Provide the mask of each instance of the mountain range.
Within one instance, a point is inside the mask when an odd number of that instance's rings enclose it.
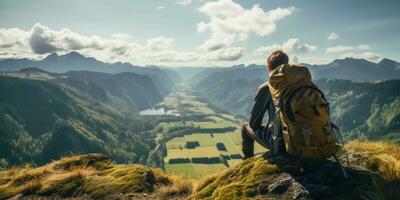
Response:
[[[71,52],[64,55],[60,55],[53,53],[41,60],[30,60],[25,58],[19,59],[8,59],[0,60],[0,71],[17,71],[28,68],[36,68],[44,70],[48,72],[61,73],[65,73],[71,71],[88,71],[115,74],[125,72],[132,72],[141,75],[147,75],[152,79],[162,95],[168,94],[169,90],[176,82],[180,82],[179,76],[177,73],[167,69],[163,69],[153,66],[140,67],[127,63],[118,62],[116,63],[105,63],[94,58],[84,56],[76,52]]]
[[[322,65],[300,64],[308,67],[314,79],[320,79],[324,78],[329,79],[344,79],[358,81],[373,81],[395,79],[400,79],[400,63],[386,58],[383,59],[378,63],[371,62],[364,59],[348,58],[344,59],[337,59],[327,64]],[[201,81],[204,82],[213,83],[219,80],[233,80],[245,78],[246,79],[251,79],[258,78],[267,81],[268,79],[268,74],[264,65],[254,65],[256,64],[247,65],[241,64],[225,68],[209,68],[198,73],[190,82],[193,85],[197,84]]]
[[[315,82],[326,94],[331,104],[331,116],[333,121],[339,125],[343,130],[347,139],[382,139],[384,138],[399,142],[400,124],[400,95],[398,87],[400,84],[400,64],[387,58],[378,63],[374,63],[360,59],[347,58],[340,60],[336,60],[326,65],[308,65]],[[211,68],[199,73],[191,83],[195,91],[211,104],[228,112],[235,113],[239,117],[245,120],[248,119],[256,92],[259,85],[268,80],[268,75],[264,66],[254,65],[244,66],[244,64],[227,68]]]
[[[324,65],[307,65],[315,78],[344,79],[360,81],[388,80],[389,79],[400,79],[400,63],[386,58],[382,59],[380,62],[376,63],[371,62],[364,59],[346,58],[344,59],[338,59],[328,64]]]

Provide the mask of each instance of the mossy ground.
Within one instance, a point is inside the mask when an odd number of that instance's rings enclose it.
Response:
[[[100,199],[123,198],[130,194],[129,198],[140,199],[221,199],[289,199],[295,197],[322,199],[400,199],[400,182],[399,169],[400,147],[386,142],[359,142],[353,141],[346,145],[350,160],[351,167],[345,167],[351,179],[345,180],[336,162],[330,160],[322,161],[302,161],[284,156],[274,156],[269,153],[246,160],[236,166],[194,182],[171,175],[166,174],[161,170],[138,165],[116,165],[108,158],[100,154],[91,154],[68,157],[37,168],[27,166],[20,168],[12,168],[6,171],[0,171],[0,199],[5,199],[16,195],[50,197],[77,197],[87,199]]]
[[[366,168],[373,171],[377,171],[381,174],[388,180],[400,180],[400,146],[396,145],[386,142],[365,142],[354,141],[347,143],[346,147],[353,150],[356,152],[362,152],[366,154],[367,159],[365,160]]]
[[[294,184],[298,184],[309,192],[308,197],[318,199],[400,199],[400,180],[399,171],[400,146],[384,142],[362,142],[354,141],[347,144],[346,148],[350,155],[350,167],[346,167],[346,171],[350,176],[350,180],[345,180],[336,162],[331,160],[321,161],[302,161],[283,156],[274,156],[268,153],[263,156],[250,159],[224,172],[206,177],[198,182],[190,199],[266,199],[292,199],[295,192]],[[288,188],[286,192],[281,193],[277,196],[274,192],[268,191],[268,186],[287,178],[291,179],[293,187]],[[346,161],[343,158],[341,162],[345,165]]]
[[[85,196],[96,199],[103,198],[117,194],[136,193],[151,193],[159,199],[179,196],[184,197],[190,194],[192,188],[190,183],[173,176],[167,175],[158,169],[153,169],[140,165],[117,165],[112,163],[110,159],[100,154],[88,154],[86,155],[76,156],[65,158],[37,168],[27,166],[23,168],[13,168],[7,171],[0,172],[0,199],[4,199],[12,197],[18,194],[29,195],[49,196],[70,197]]]

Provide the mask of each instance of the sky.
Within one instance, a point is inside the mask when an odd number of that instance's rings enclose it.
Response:
[[[396,0],[323,0],[187,0],[70,0],[66,1],[48,0],[0,0],[0,58],[25,58],[40,59],[52,53],[64,54],[73,51],[107,62],[128,62],[138,66],[153,65],[184,67],[201,66],[230,66],[240,64],[264,64],[268,53],[277,49],[281,49],[288,53],[293,63],[325,64],[335,59],[348,57],[361,58],[376,62],[384,58],[400,61],[400,1]]]

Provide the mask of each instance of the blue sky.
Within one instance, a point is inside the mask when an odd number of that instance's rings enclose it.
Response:
[[[356,0],[352,1],[338,0],[229,0],[208,1],[204,0],[117,0],[113,1],[99,0],[71,0],[67,1],[45,0],[0,0],[0,54],[1,58],[12,57],[20,57],[41,58],[53,52],[62,54],[71,51],[77,51],[88,56],[92,56],[107,62],[124,61],[139,65],[147,65],[152,64],[172,66],[228,66],[243,63],[264,63],[267,53],[275,49],[282,49],[288,52],[293,62],[326,63],[338,58],[351,57],[364,58],[376,62],[385,57],[400,61],[400,2],[396,0],[379,1],[375,0]]]

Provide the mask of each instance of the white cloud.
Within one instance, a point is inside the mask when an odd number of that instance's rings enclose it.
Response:
[[[34,53],[43,54],[49,53],[61,50],[63,50],[62,47],[56,47],[60,44],[57,44],[56,38],[56,34],[55,32],[50,30],[46,27],[41,26],[40,24],[36,24],[32,29],[31,35],[29,39],[29,43]],[[77,38],[73,38],[76,36],[72,36],[66,39],[66,45],[74,48],[75,49],[81,49],[82,44]]]
[[[377,60],[378,62],[381,58],[381,56],[373,52],[369,51],[367,52],[352,52],[344,54],[341,56],[339,57],[343,58],[350,57],[356,58],[365,59],[376,62]]]
[[[244,49],[236,47],[232,48],[224,47],[214,51],[201,53],[191,52],[177,51],[173,49],[174,39],[163,36],[148,39],[143,43],[134,43],[131,35],[123,33],[112,34],[108,37],[102,37],[94,35],[82,35],[68,29],[54,30],[40,24],[36,24],[29,30],[22,30],[17,28],[7,29],[4,28],[0,29],[0,58],[21,57],[40,59],[51,53],[56,52],[62,54],[72,51],[76,51],[86,56],[94,57],[105,62],[115,62],[119,61],[128,62],[144,65],[160,65],[179,66],[186,65],[195,66],[214,65],[221,62],[235,61],[241,58],[244,54]]]
[[[213,37],[206,41],[201,45],[197,48],[207,51],[212,51],[221,49],[226,47],[230,45],[229,44],[233,43],[233,42],[235,38],[230,36],[226,36],[228,37],[221,38]]]
[[[74,32],[68,29],[62,29],[59,31],[52,30],[49,28],[40,24],[35,24],[29,32],[29,38],[28,36],[29,45],[33,52],[37,54],[45,54],[54,52],[59,51],[67,51],[89,49],[96,51],[107,49],[111,49],[117,47],[126,46],[126,48],[130,48],[134,49],[139,47],[137,44],[124,41],[120,39],[115,39],[116,35],[110,38],[103,38],[95,35],[89,36],[81,35]]]
[[[275,50],[282,50],[285,52],[289,54],[299,54],[313,51],[317,50],[318,47],[314,45],[306,44],[301,44],[298,38],[291,38],[282,44],[275,44],[267,46],[257,48],[254,52],[254,53],[259,54],[267,54]]]
[[[233,47],[231,48],[219,49],[208,53],[201,58],[202,60],[209,61],[235,61],[240,59],[244,54],[244,49],[242,48],[237,47]]]
[[[231,0],[219,0],[215,1],[211,1],[206,3],[198,9],[201,12],[211,17],[232,17],[237,16],[245,11],[245,9],[240,5],[241,4],[235,3]]]
[[[339,38],[339,35],[337,33],[333,32],[329,34],[327,38],[327,40],[335,40]]]
[[[271,45],[267,46],[259,47],[253,52],[260,55],[261,54],[266,54],[272,52],[272,51],[282,49],[282,45],[276,44]]]
[[[143,45],[131,42],[132,38],[130,35],[121,33],[117,34],[114,34],[107,38],[94,35],[88,36],[76,33],[68,29],[54,30],[37,23],[30,30],[26,31],[15,28],[11,29],[0,29],[0,50],[2,53],[1,57],[13,56],[18,57],[41,58],[43,55],[55,52],[66,53],[72,51],[78,51],[86,55],[92,56],[104,61],[110,61],[110,58],[128,61],[136,60],[140,60],[145,52],[149,52],[163,50],[170,48],[173,42],[173,38],[167,38],[162,36],[150,39]]]
[[[161,37],[154,38],[147,40],[147,42],[146,47],[152,50],[162,50],[170,48],[174,40],[171,38],[167,38],[163,36],[159,36]]]
[[[364,58],[369,60],[376,61],[380,59],[381,57],[379,55],[372,52],[365,52],[362,54]]]
[[[349,46],[339,45],[334,47],[330,47],[326,49],[326,53],[332,54],[343,53],[336,57],[341,58],[351,57],[355,58],[366,59],[372,61],[377,61],[381,59],[381,56],[371,51],[366,51],[371,49],[370,45],[364,44],[360,44],[362,45],[354,46]]]
[[[332,60],[332,58],[321,57],[317,56],[319,57],[309,56],[311,57],[299,57],[298,60],[299,63],[314,64],[326,64],[331,62]]]
[[[204,22],[201,22],[197,24],[197,32],[202,33],[206,31],[208,27],[208,24]]]
[[[17,57],[15,56],[19,55],[22,57],[29,57],[29,54],[31,54],[31,50],[28,45],[28,43],[29,33],[16,28],[12,28],[8,29],[1,28],[0,31],[0,49],[1,55],[0,57],[10,57],[8,56]]]
[[[318,47],[314,45],[304,44],[300,44],[299,39],[295,38],[292,38],[290,39],[282,45],[283,50],[289,53],[295,53],[293,54],[309,52],[311,51],[315,51]]]
[[[164,10],[166,8],[163,6],[157,6],[156,9],[158,11]]]
[[[339,53],[348,52],[352,50],[369,50],[371,49],[369,45],[363,44],[356,47],[350,46],[339,45],[334,47],[330,47],[326,49],[326,53]]]
[[[197,10],[210,18],[208,22],[198,22],[197,29],[200,34],[207,30],[211,31],[211,37],[200,46],[201,49],[208,51],[217,50],[224,47],[229,46],[238,40],[245,41],[252,34],[259,36],[265,36],[275,31],[276,31],[276,22],[290,15],[295,11],[295,7],[283,8],[279,8],[268,11],[264,11],[259,4],[254,5],[252,8],[248,9],[243,8],[240,4],[236,3],[231,0],[220,0],[216,1],[211,1],[206,3]]]
[[[170,50],[166,50],[166,51],[147,53],[143,56],[147,59],[149,59],[153,61],[168,62],[189,62],[198,60],[198,55],[194,53],[177,52],[177,51]]]
[[[330,47],[326,49],[326,53],[340,53],[348,51],[355,49],[351,46],[337,45],[339,46],[331,47]]]
[[[361,50],[367,50],[371,49],[369,45],[363,44],[361,46],[360,44],[357,48]]]
[[[184,5],[188,5],[192,3],[192,0],[177,0],[176,3],[177,4],[186,6]]]

